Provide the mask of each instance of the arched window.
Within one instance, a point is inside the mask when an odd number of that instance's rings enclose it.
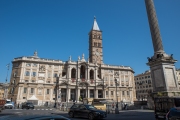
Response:
[[[92,70],[90,70],[90,79],[94,79],[94,71]]]
[[[80,77],[81,79],[85,79],[85,66],[82,65],[80,69]]]
[[[97,45],[97,43],[95,41],[94,44],[95,48]]]
[[[76,69],[74,67],[71,71],[71,78],[76,78]]]
[[[98,47],[101,47],[101,43],[98,43]]]

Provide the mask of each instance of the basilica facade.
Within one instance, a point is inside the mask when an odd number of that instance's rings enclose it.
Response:
[[[22,57],[14,58],[13,62],[12,71],[10,81],[9,89],[9,93],[8,98],[17,103],[21,103],[27,101],[36,101],[35,104],[40,105],[47,103],[73,101],[77,102],[81,99],[86,98],[103,98],[112,99],[116,101],[116,96],[119,102],[133,102],[136,98],[134,79],[134,72],[132,68],[128,66],[120,66],[110,65],[103,63],[102,31],[99,28],[95,18],[91,31],[89,33],[89,57],[87,61],[84,57],[84,53],[77,61],[72,61],[70,55],[69,60],[65,61],[49,59],[41,58],[38,55],[37,51],[35,51],[33,56]],[[117,94],[116,91],[116,84],[117,86]]]

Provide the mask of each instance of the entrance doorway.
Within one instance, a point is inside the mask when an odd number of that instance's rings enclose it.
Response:
[[[86,98],[86,90],[85,89],[81,89],[80,91],[80,95],[82,99],[85,98]]]
[[[103,98],[103,90],[98,90],[98,98]]]
[[[66,91],[67,89],[62,88],[61,91],[61,100],[62,102],[66,102]]]

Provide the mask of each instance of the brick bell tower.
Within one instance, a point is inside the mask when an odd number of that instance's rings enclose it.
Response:
[[[102,43],[102,31],[100,30],[96,21],[96,19],[94,16],[94,21],[91,31],[89,33],[89,62],[93,63],[102,64],[103,62],[103,58]]]

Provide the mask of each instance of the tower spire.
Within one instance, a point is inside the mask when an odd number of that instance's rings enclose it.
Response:
[[[96,30],[100,31],[100,30],[97,23],[96,18],[94,15],[94,21],[93,25],[92,30]]]

